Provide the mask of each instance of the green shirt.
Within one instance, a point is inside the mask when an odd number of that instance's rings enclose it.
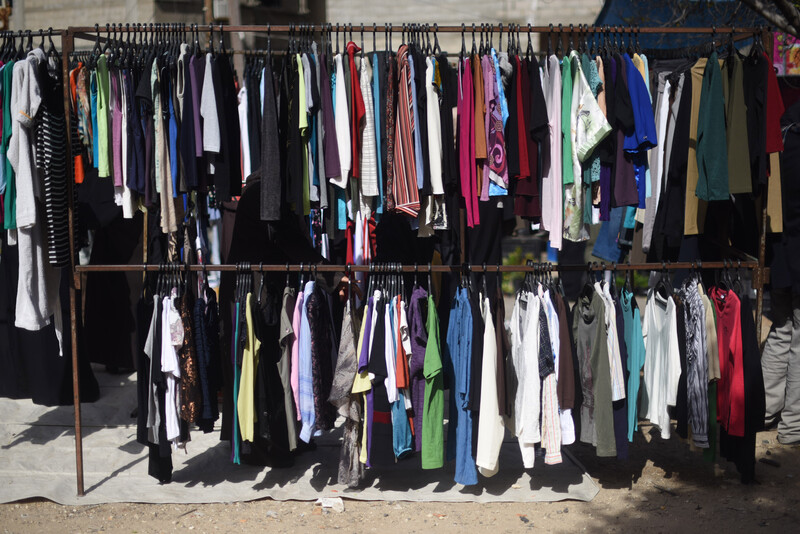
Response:
[[[4,196],[4,229],[11,229],[16,228],[16,195],[15,172],[10,162],[7,157],[7,152],[9,145],[12,132],[12,120],[10,107],[11,103],[11,99],[13,72],[15,61],[11,59],[5,66],[2,75],[3,99],[2,98],[3,124],[2,144],[0,146],[0,152],[3,158],[4,174],[6,181],[6,186]]]
[[[738,54],[733,54],[724,64],[722,68],[723,90],[726,108],[726,124],[728,159],[729,189],[732,194],[751,193],[752,189],[750,160],[747,124],[747,108],[744,100],[743,77],[743,64]]]
[[[698,170],[698,180],[695,192],[698,199],[708,201],[723,201],[729,199],[728,156],[726,134],[725,110],[723,98],[722,77],[716,51],[710,57],[705,67],[702,84],[698,122],[696,155]]]
[[[566,185],[574,183],[573,168],[571,125],[571,109],[573,86],[573,72],[570,57],[564,57],[562,64],[562,104],[561,108],[562,118],[561,126],[562,132],[562,164],[563,184]]]
[[[97,82],[98,90],[97,109],[98,137],[99,141],[98,168],[98,177],[108,177],[111,175],[110,170],[109,151],[110,153],[109,140],[109,127],[108,129],[110,85],[106,54],[101,54],[97,61]]]
[[[427,326],[428,342],[426,348],[423,372],[426,381],[423,413],[421,453],[421,463],[423,469],[434,469],[443,467],[444,445],[443,430],[444,388],[441,355],[440,351],[439,324],[433,297],[429,295],[428,300]]]

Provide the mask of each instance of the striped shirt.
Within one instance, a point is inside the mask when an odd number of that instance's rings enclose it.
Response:
[[[408,60],[408,47],[404,45],[399,48],[397,60],[399,72],[398,113],[395,132],[394,157],[394,170],[393,191],[396,210],[403,212],[413,217],[417,216],[420,206],[417,183],[417,173],[414,149],[414,138],[415,126],[413,112],[413,102],[411,88],[412,83],[410,66]]]
[[[371,197],[378,196],[378,191],[376,134],[372,88],[372,69],[368,57],[364,56],[361,60],[361,72],[360,81],[362,96],[364,101],[365,115],[361,155],[361,195]]]
[[[685,304],[684,308],[686,328],[687,391],[689,419],[692,431],[692,438],[695,445],[702,448],[708,448],[708,369],[706,331],[706,313],[702,298],[698,291],[697,279],[693,279],[680,289],[680,295]]]

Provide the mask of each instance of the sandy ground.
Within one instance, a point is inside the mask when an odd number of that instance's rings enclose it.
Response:
[[[664,442],[648,424],[636,437],[629,460],[598,459],[589,446],[575,445],[572,449],[602,490],[592,502],[463,504],[390,502],[362,502],[345,500],[343,513],[322,509],[309,502],[263,500],[245,503],[189,505],[114,504],[89,506],[63,506],[47,501],[29,501],[0,505],[0,528],[4,532],[106,532],[135,533],[192,531],[203,532],[272,532],[285,533],[337,530],[348,532],[426,532],[432,530],[444,532],[518,532],[528,530],[559,532],[629,532],[646,526],[650,532],[751,532],[763,529],[775,532],[796,532],[800,524],[800,486],[800,446],[785,446],[777,443],[775,431],[762,432],[758,437],[757,484],[741,485],[734,466],[724,461],[716,465],[704,462],[701,454],[676,438]]]

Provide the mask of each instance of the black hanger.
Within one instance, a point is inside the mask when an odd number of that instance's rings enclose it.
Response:
[[[465,23],[462,23],[462,28],[461,32],[462,42],[461,50],[459,56],[460,60],[464,60],[463,59],[466,53],[465,38]]]
[[[673,293],[672,286],[668,270],[665,262],[662,261],[662,267],[660,276],[654,288],[654,291],[660,294],[665,298],[669,298],[672,293]]]
[[[475,31],[476,27],[475,23],[472,23],[472,44],[471,55],[475,55],[477,52],[475,38]]]
[[[433,24],[434,33],[434,37],[433,54],[439,56],[442,52],[438,38],[438,22]],[[462,25],[462,51],[463,49],[463,23]]]
[[[255,293],[257,302],[260,305],[262,302],[262,292],[264,284],[264,278],[263,261],[259,265],[259,282]]]
[[[428,263],[428,273],[427,280],[428,290],[428,294],[432,296],[433,295],[432,290],[432,270],[431,263]]]
[[[562,50],[563,30],[564,32],[563,24],[559,23],[558,28],[558,39],[556,45],[556,49],[555,53],[557,57],[562,55]]]

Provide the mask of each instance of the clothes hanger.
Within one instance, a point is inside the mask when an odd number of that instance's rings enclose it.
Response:
[[[434,33],[434,37],[433,54],[437,56],[442,55],[442,50],[438,38],[438,31],[439,33],[438,22],[433,24]],[[463,48],[463,23],[462,25],[462,50]]]
[[[466,53],[465,38],[465,23],[462,23],[461,36],[461,50],[459,54],[459,60],[462,62]]]

